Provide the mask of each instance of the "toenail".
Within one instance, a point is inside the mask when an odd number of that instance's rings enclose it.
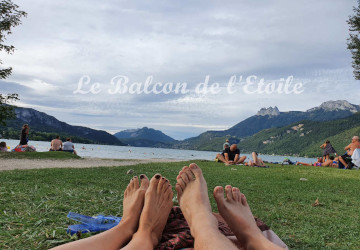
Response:
[[[137,178],[137,176],[132,177],[135,178]]]
[[[145,177],[142,173],[140,176],[140,179],[146,178]]]
[[[168,182],[167,178],[165,181]]]
[[[162,177],[163,180],[166,178]]]
[[[156,176],[155,174],[155,178],[158,179],[161,177],[158,173]]]

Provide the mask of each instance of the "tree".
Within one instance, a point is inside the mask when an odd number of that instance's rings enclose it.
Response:
[[[9,54],[13,54],[15,47],[11,45],[5,45],[4,43],[6,39],[5,36],[12,33],[11,29],[21,24],[21,18],[27,16],[27,13],[18,9],[20,7],[15,4],[10,0],[2,0],[0,3],[0,52],[4,51]],[[8,105],[14,101],[19,100],[18,95],[14,93],[6,95],[0,92],[0,124],[5,126],[5,121],[9,119],[14,118],[14,106]],[[12,68],[10,67],[8,68],[0,69],[0,79],[5,79],[12,74]],[[0,65],[2,64],[2,60],[0,58]]]
[[[347,40],[347,48],[351,51],[353,60],[352,64],[354,76],[356,80],[360,80],[360,37],[359,39],[360,31],[360,0],[358,0],[358,7],[353,7],[354,15],[350,16],[347,22],[349,26],[349,30],[350,34],[349,38]]]

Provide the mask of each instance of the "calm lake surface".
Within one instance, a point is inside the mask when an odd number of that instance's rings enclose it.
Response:
[[[75,149],[79,156],[89,158],[93,157],[100,158],[125,159],[152,159],[156,158],[165,159],[192,160],[198,159],[209,160],[214,160],[216,155],[218,152],[172,149],[156,148],[140,147],[120,146],[104,145],[86,144],[74,143]],[[35,146],[38,152],[44,152],[49,150],[50,146],[50,142],[38,141],[29,141],[29,145]],[[263,155],[259,155],[264,161],[277,162],[282,162],[285,156],[269,155]],[[286,157],[293,161],[298,161],[310,163],[317,160],[314,158],[292,157]],[[10,140],[0,139],[0,141],[5,141],[7,145],[12,149],[18,145],[19,140]],[[252,157],[248,154],[240,154],[245,156]]]

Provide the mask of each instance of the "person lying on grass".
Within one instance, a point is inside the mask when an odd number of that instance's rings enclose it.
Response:
[[[234,165],[243,163],[246,159],[246,156],[244,156],[240,157],[240,150],[238,149],[236,144],[232,144],[229,148],[225,148],[221,154],[217,154],[216,157],[217,160],[226,164],[227,165]]]
[[[123,210],[123,217],[118,225],[109,230],[91,237],[68,243],[54,248],[59,250],[72,249],[154,249],[160,240],[173,204],[172,202],[173,194],[169,180],[156,173],[150,181],[143,173],[138,181],[137,176],[131,180],[124,193]],[[177,177],[176,190],[181,210],[190,228],[191,234],[195,238],[194,249],[238,249],[228,238],[219,231],[217,219],[212,214],[206,181],[199,166],[193,163],[181,170]],[[244,194],[237,188],[227,185],[225,189],[227,198],[224,198],[224,189],[220,186],[215,187],[214,196],[220,213],[243,246],[247,249],[282,249],[270,241],[263,235],[257,226]]]
[[[256,152],[252,152],[252,158],[254,159],[250,160],[248,160],[250,161],[244,164],[247,166],[255,166],[264,167],[266,166],[262,159],[258,157],[258,153]]]
[[[332,167],[337,168],[338,166],[338,158],[334,158],[334,156],[330,156],[330,158],[324,162],[322,157],[319,157],[317,162],[313,163],[311,163],[297,162],[296,165],[313,166],[317,166]]]

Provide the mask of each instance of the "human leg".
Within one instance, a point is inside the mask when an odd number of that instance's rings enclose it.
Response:
[[[240,157],[239,157],[238,161],[235,163],[238,164],[244,163],[245,159],[246,161],[246,156],[242,156]]]
[[[221,154],[217,154],[216,158],[221,162],[226,163],[226,161],[225,157]]]
[[[297,162],[296,165],[301,165],[308,166],[312,166],[312,164],[310,164],[302,162]]]
[[[344,156],[339,156],[339,162],[340,162],[344,165],[342,166],[347,166],[347,164],[343,157]]]
[[[208,194],[207,185],[200,168],[196,164],[192,163],[189,167],[184,167],[179,173],[177,177],[177,182],[176,187],[179,203],[184,216],[189,225],[191,233],[195,240],[195,249],[237,249],[233,243],[218,231],[218,222],[212,213]]]
[[[150,185],[145,194],[145,201],[143,209],[140,218],[138,231],[134,234],[132,240],[122,249],[153,249],[158,243],[161,238],[162,233],[167,221],[170,211],[172,207],[172,202],[173,194],[171,186],[168,180],[163,177],[162,178],[160,174],[156,174],[150,181]]]
[[[130,240],[132,236],[136,231],[138,224],[141,212],[143,208],[145,193],[149,185],[149,179],[144,175],[140,175],[141,182],[141,186],[139,185],[139,181],[137,177],[133,178],[128,185],[124,193],[123,208],[123,215],[122,219],[118,225],[113,228],[99,234],[83,239],[75,241],[62,245],[53,248],[57,250],[80,249],[118,249],[125,245]]]
[[[327,167],[332,166],[333,160],[329,160],[331,159],[327,160],[323,163],[322,162],[322,166],[323,166]]]
[[[224,192],[222,187],[220,186],[215,187],[214,192],[214,196],[217,203],[219,212],[234,233],[240,243],[247,249],[282,249],[271,242],[263,236],[260,230],[257,226],[252,213],[246,199],[245,195],[241,193],[238,188],[228,185],[225,187],[226,195],[226,200],[224,197]]]

